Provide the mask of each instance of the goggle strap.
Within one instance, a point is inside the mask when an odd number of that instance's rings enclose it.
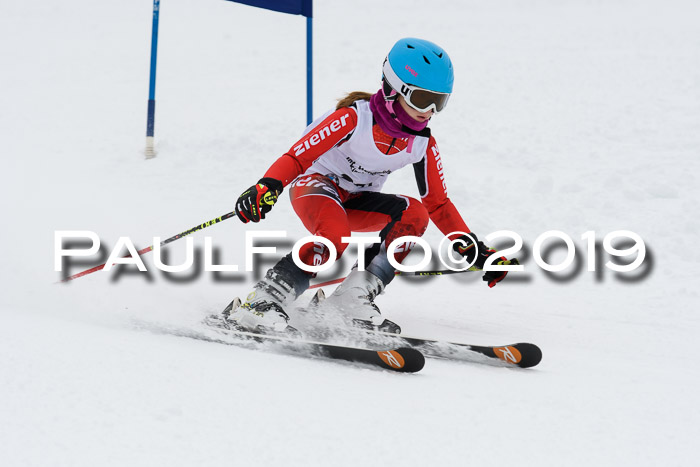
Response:
[[[383,68],[384,79],[394,91],[396,94],[404,83],[403,82],[394,71],[391,66],[387,58],[384,63]]]
[[[391,85],[388,81],[384,75],[383,77],[382,89],[383,91],[385,100],[389,101],[393,101],[398,97],[398,93],[397,92]]]
[[[393,100],[385,100],[385,105],[389,113],[392,118],[397,118],[392,106],[392,102],[395,100],[391,99]]]

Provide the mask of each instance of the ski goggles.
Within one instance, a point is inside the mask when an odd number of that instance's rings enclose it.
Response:
[[[383,89],[385,96],[390,97],[395,92],[403,96],[408,105],[412,108],[420,112],[425,112],[432,110],[436,113],[441,112],[447,104],[450,94],[430,91],[411,85],[405,83],[398,77],[389,64],[387,59],[383,66]]]

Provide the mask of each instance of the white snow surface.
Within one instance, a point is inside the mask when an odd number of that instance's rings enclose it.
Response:
[[[697,465],[699,429],[697,342],[700,329],[698,317],[700,121],[700,6],[695,0],[525,1],[393,1],[315,2],[314,111],[318,116],[349,90],[378,90],[382,59],[397,38],[424,37],[444,46],[454,62],[456,81],[449,107],[430,124],[441,148],[450,197],[478,235],[508,228],[524,237],[526,271],[490,289],[474,274],[395,280],[377,301],[385,316],[401,324],[405,333],[479,344],[537,343],[545,355],[538,368],[519,370],[431,360],[415,375],[394,374],[357,365],[260,352],[138,330],[135,320],[187,328],[249,290],[265,268],[288,250],[285,245],[249,273],[228,274],[219,282],[209,272],[181,282],[170,281],[153,267],[152,253],[143,258],[151,274],[99,272],[60,286],[53,266],[55,230],[92,230],[109,249],[124,235],[143,247],[232,210],[235,198],[296,140],[305,125],[305,19],[221,1],[164,0],[161,5],[156,114],[156,159],[143,158],[151,30],[151,1],[95,2],[84,0],[17,2],[0,0],[2,203],[0,325],[0,466],[218,465],[467,465],[484,466]],[[225,263],[243,266],[245,230],[288,230],[288,245],[307,234],[284,195],[264,223],[250,227],[231,219],[192,236],[198,249],[209,235]],[[598,239],[621,228],[641,235],[649,250],[643,274],[614,274],[599,261],[596,273],[586,271],[584,232],[595,231]],[[534,238],[549,230],[560,230],[573,237],[581,263],[551,277],[536,267],[531,254]],[[392,174],[384,191],[418,196],[411,168]],[[167,246],[173,265],[184,258],[185,240]],[[431,225],[424,238],[437,247],[442,235]],[[349,249],[344,271],[354,262],[355,249]],[[318,278],[339,277],[340,267]],[[556,250],[551,262],[563,260],[563,250]]]

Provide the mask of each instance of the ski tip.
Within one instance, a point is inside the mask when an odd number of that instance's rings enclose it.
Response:
[[[412,373],[420,371],[425,366],[425,357],[421,352],[415,349],[406,347],[396,349],[380,351],[377,351],[377,354],[380,358],[385,368],[400,372],[407,372]]]
[[[517,343],[514,347],[518,349],[522,357],[520,361],[516,365],[522,368],[528,368],[533,367],[537,365],[541,362],[542,358],[542,351],[537,345],[529,343]]]
[[[417,372],[423,369],[425,362],[425,357],[421,352],[416,349],[410,348],[400,348],[399,351],[404,354],[404,358],[407,362],[404,368],[404,371],[409,372]]]
[[[483,348],[485,351],[478,350],[477,346],[472,348],[485,354],[499,359],[511,365],[523,368],[529,368],[538,365],[542,358],[542,353],[539,347],[530,343],[519,343],[510,345],[497,347]]]

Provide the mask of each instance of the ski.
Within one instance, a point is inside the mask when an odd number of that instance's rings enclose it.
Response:
[[[365,329],[354,329],[340,328],[334,329],[324,328],[313,330],[314,334],[322,335],[326,339],[337,339],[341,338],[352,343],[360,342],[364,345],[394,347],[408,347],[419,351],[426,357],[430,358],[456,360],[474,363],[524,368],[530,368],[539,364],[542,358],[542,351],[537,345],[530,343],[520,343],[497,346],[485,346],[439,340]]]
[[[211,320],[205,320],[206,330],[170,326],[137,320],[133,320],[132,324],[138,329],[160,334],[164,334],[215,343],[246,348],[253,350],[267,350],[279,353],[307,358],[312,357],[354,362],[368,365],[376,368],[405,373],[414,373],[420,371],[424,366],[426,357],[418,350],[407,347],[385,348],[381,350],[317,342],[289,336],[283,336],[254,333],[219,327],[213,324]],[[210,332],[205,332],[215,330],[218,336],[212,336]]]
[[[425,356],[417,349],[408,347],[382,348],[378,350],[373,350],[369,348],[341,345],[313,341],[294,336],[278,335],[244,331],[232,328],[226,323],[220,323],[226,319],[213,314],[204,323],[232,339],[228,340],[208,338],[206,340],[233,345],[244,345],[252,343],[268,344],[272,349],[303,356],[316,356],[331,359],[348,361],[361,363],[392,371],[410,373],[419,372],[425,365]]]
[[[399,326],[388,320],[373,328],[351,327],[329,327],[325,322],[323,326],[310,326],[304,329],[304,335],[294,328],[288,328],[293,334],[275,334],[252,332],[239,329],[228,317],[242,303],[237,297],[226,307],[222,313],[209,316],[204,322],[208,327],[235,338],[240,343],[252,342],[272,343],[287,350],[330,358],[360,362],[395,371],[414,372],[424,368],[425,357],[509,367],[530,368],[539,364],[542,358],[542,350],[534,344],[524,343],[496,346],[487,346],[445,341],[401,334]],[[307,306],[298,310],[306,313],[316,311],[324,297],[320,290],[311,300]]]
[[[423,353],[426,357],[459,360],[478,363],[488,363],[525,368],[530,368],[539,364],[542,358],[542,351],[537,345],[530,343],[520,343],[498,346],[482,346],[470,344],[452,342],[381,332],[368,331],[368,333],[390,339],[398,345],[406,345]]]
[[[368,338],[367,342],[374,345],[383,345],[406,346],[421,351],[426,357],[431,358],[447,359],[504,366],[515,366],[521,368],[530,368],[539,364],[542,358],[542,351],[537,345],[529,343],[521,343],[497,346],[484,346],[438,340],[428,338],[408,336],[400,333],[400,327],[389,320],[385,320],[382,324],[372,329],[336,329],[339,335],[345,337],[349,334],[362,334]],[[307,306],[301,310],[307,312],[317,310],[326,295],[320,289],[313,297]],[[333,329],[316,329],[315,331],[325,335],[333,334]]]

